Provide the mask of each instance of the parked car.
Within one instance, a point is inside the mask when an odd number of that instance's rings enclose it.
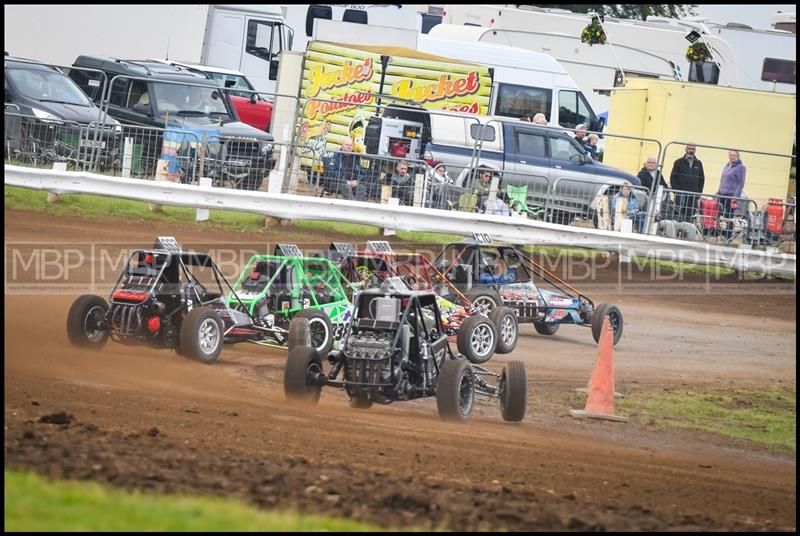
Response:
[[[100,169],[111,167],[118,163],[118,152],[121,129],[117,120],[111,119],[95,139],[91,126],[95,126],[99,118],[100,110],[84,92],[60,69],[34,60],[4,56],[5,112],[4,116],[5,136],[4,151],[6,158],[19,159],[35,164],[57,161],[65,161],[75,163],[87,161],[91,147],[99,149]]]
[[[587,154],[569,132],[506,117],[432,113],[422,109],[405,106],[386,107],[381,116],[373,116],[367,129],[366,144],[368,153],[379,154],[389,139],[400,152],[390,150],[392,155],[431,162],[437,160],[446,163],[450,177],[457,178],[465,168],[488,167],[500,175],[500,190],[505,190],[507,185],[527,186],[527,203],[542,206],[546,202],[554,214],[566,220],[570,214],[590,214],[594,209],[594,200],[598,193],[612,194],[625,181],[639,182],[636,177],[624,171],[597,162]],[[383,123],[389,124],[398,132],[412,132],[421,143],[402,143],[403,139],[392,136]],[[457,186],[466,189],[471,188],[472,174],[464,174]],[[479,155],[473,150],[480,140],[481,148]],[[419,146],[420,154],[414,153]]]
[[[273,110],[273,103],[265,99],[257,93],[254,86],[242,72],[224,68],[205,65],[200,65],[169,60],[154,60],[201,72],[211,77],[222,87],[229,90],[227,94],[241,121],[261,130],[269,132]]]
[[[203,176],[210,177],[219,186],[228,185],[244,189],[258,189],[273,165],[272,136],[240,121],[234,109],[220,92],[218,84],[208,76],[186,68],[150,60],[124,60],[103,56],[81,55],[75,61],[73,66],[97,69],[105,73],[111,86],[107,89],[109,98],[108,113],[125,125],[144,128],[130,128],[131,136],[141,147],[134,150],[134,157],[141,150],[140,173],[154,176],[157,161],[165,158],[169,163],[169,174],[180,177],[181,181],[188,182],[197,177],[202,166]],[[71,76],[97,104],[101,101],[100,88],[91,80],[98,80],[99,76],[79,71],[72,71]],[[153,129],[165,129],[168,144],[164,144],[164,135]],[[198,150],[202,144],[204,149],[201,155]]]

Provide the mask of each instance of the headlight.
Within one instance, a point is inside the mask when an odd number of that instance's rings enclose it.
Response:
[[[273,148],[273,144],[268,142],[266,143],[262,143],[260,149],[262,155],[266,155],[272,152]]]
[[[56,121],[61,122],[58,117],[45,111],[35,108],[31,108],[32,112],[33,112],[34,116],[40,119],[51,121]]]

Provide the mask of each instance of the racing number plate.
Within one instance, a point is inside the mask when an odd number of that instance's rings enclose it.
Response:
[[[390,245],[387,241],[368,241],[367,244],[366,251],[370,252],[383,253],[390,253],[393,251]]]
[[[96,140],[80,139],[79,145],[82,147],[95,148],[105,149],[106,145],[106,142],[101,140]]]
[[[296,244],[278,244],[277,248],[279,253],[284,256],[291,257],[302,257],[303,255],[301,251]]]

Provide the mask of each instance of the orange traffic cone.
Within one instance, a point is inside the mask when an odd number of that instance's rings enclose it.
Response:
[[[586,405],[584,410],[570,410],[571,414],[576,417],[594,418],[625,422],[627,418],[614,415],[615,378],[613,360],[613,333],[607,314],[603,321],[602,335],[599,344],[598,358],[590,380]]]

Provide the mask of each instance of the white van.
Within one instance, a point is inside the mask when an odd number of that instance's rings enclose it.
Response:
[[[601,131],[604,123],[596,115],[576,83],[552,56],[520,48],[477,42],[466,42],[437,38],[421,34],[418,39],[418,49],[423,52],[493,67],[493,88],[489,115],[520,118],[540,112],[545,114],[549,125],[572,128],[581,123],[586,124],[590,130]]]

